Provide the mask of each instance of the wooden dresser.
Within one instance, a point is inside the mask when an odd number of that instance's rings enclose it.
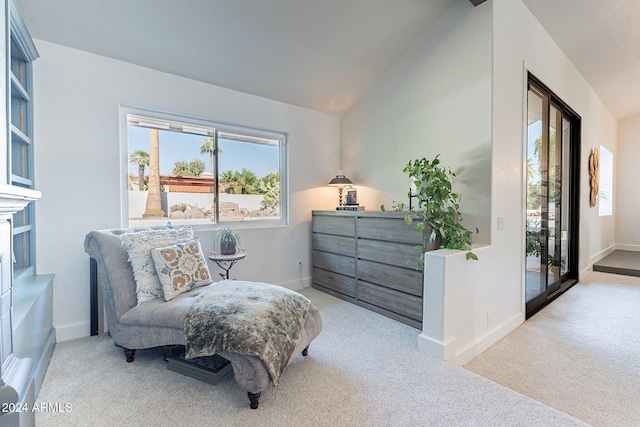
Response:
[[[423,275],[422,268],[417,266],[420,253],[414,247],[422,243],[422,233],[404,222],[404,214],[394,212],[340,211],[312,211],[312,239],[313,287],[317,289],[407,324],[416,328],[422,329],[423,302]]]

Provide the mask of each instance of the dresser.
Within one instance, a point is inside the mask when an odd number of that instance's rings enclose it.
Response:
[[[421,254],[415,247],[423,242],[423,234],[404,222],[404,212],[333,211],[312,211],[312,287],[404,323],[416,328],[422,329],[423,297],[423,270],[417,265]]]

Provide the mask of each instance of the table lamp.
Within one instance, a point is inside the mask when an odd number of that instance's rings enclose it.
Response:
[[[339,170],[337,175],[329,183],[329,185],[338,187],[339,195],[339,206],[343,206],[343,191],[344,187],[352,184],[351,180],[344,175],[342,170]]]

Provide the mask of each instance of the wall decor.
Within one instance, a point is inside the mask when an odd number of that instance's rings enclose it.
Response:
[[[590,206],[595,208],[597,199],[598,191],[598,185],[599,183],[598,172],[599,150],[596,146],[596,148],[592,149],[589,159],[590,189],[591,187],[590,196]]]

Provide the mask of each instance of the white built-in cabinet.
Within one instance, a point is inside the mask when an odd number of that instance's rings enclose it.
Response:
[[[32,410],[55,344],[55,332],[52,323],[53,275],[38,275],[35,266],[35,201],[40,198],[40,192],[35,189],[34,173],[33,103],[32,62],[39,56],[14,0],[0,0],[0,39],[4,48],[0,51],[0,64],[3,68],[0,74],[0,90],[5,108],[0,116],[0,134],[5,136],[5,148],[0,150],[0,426],[35,426],[35,414]]]

